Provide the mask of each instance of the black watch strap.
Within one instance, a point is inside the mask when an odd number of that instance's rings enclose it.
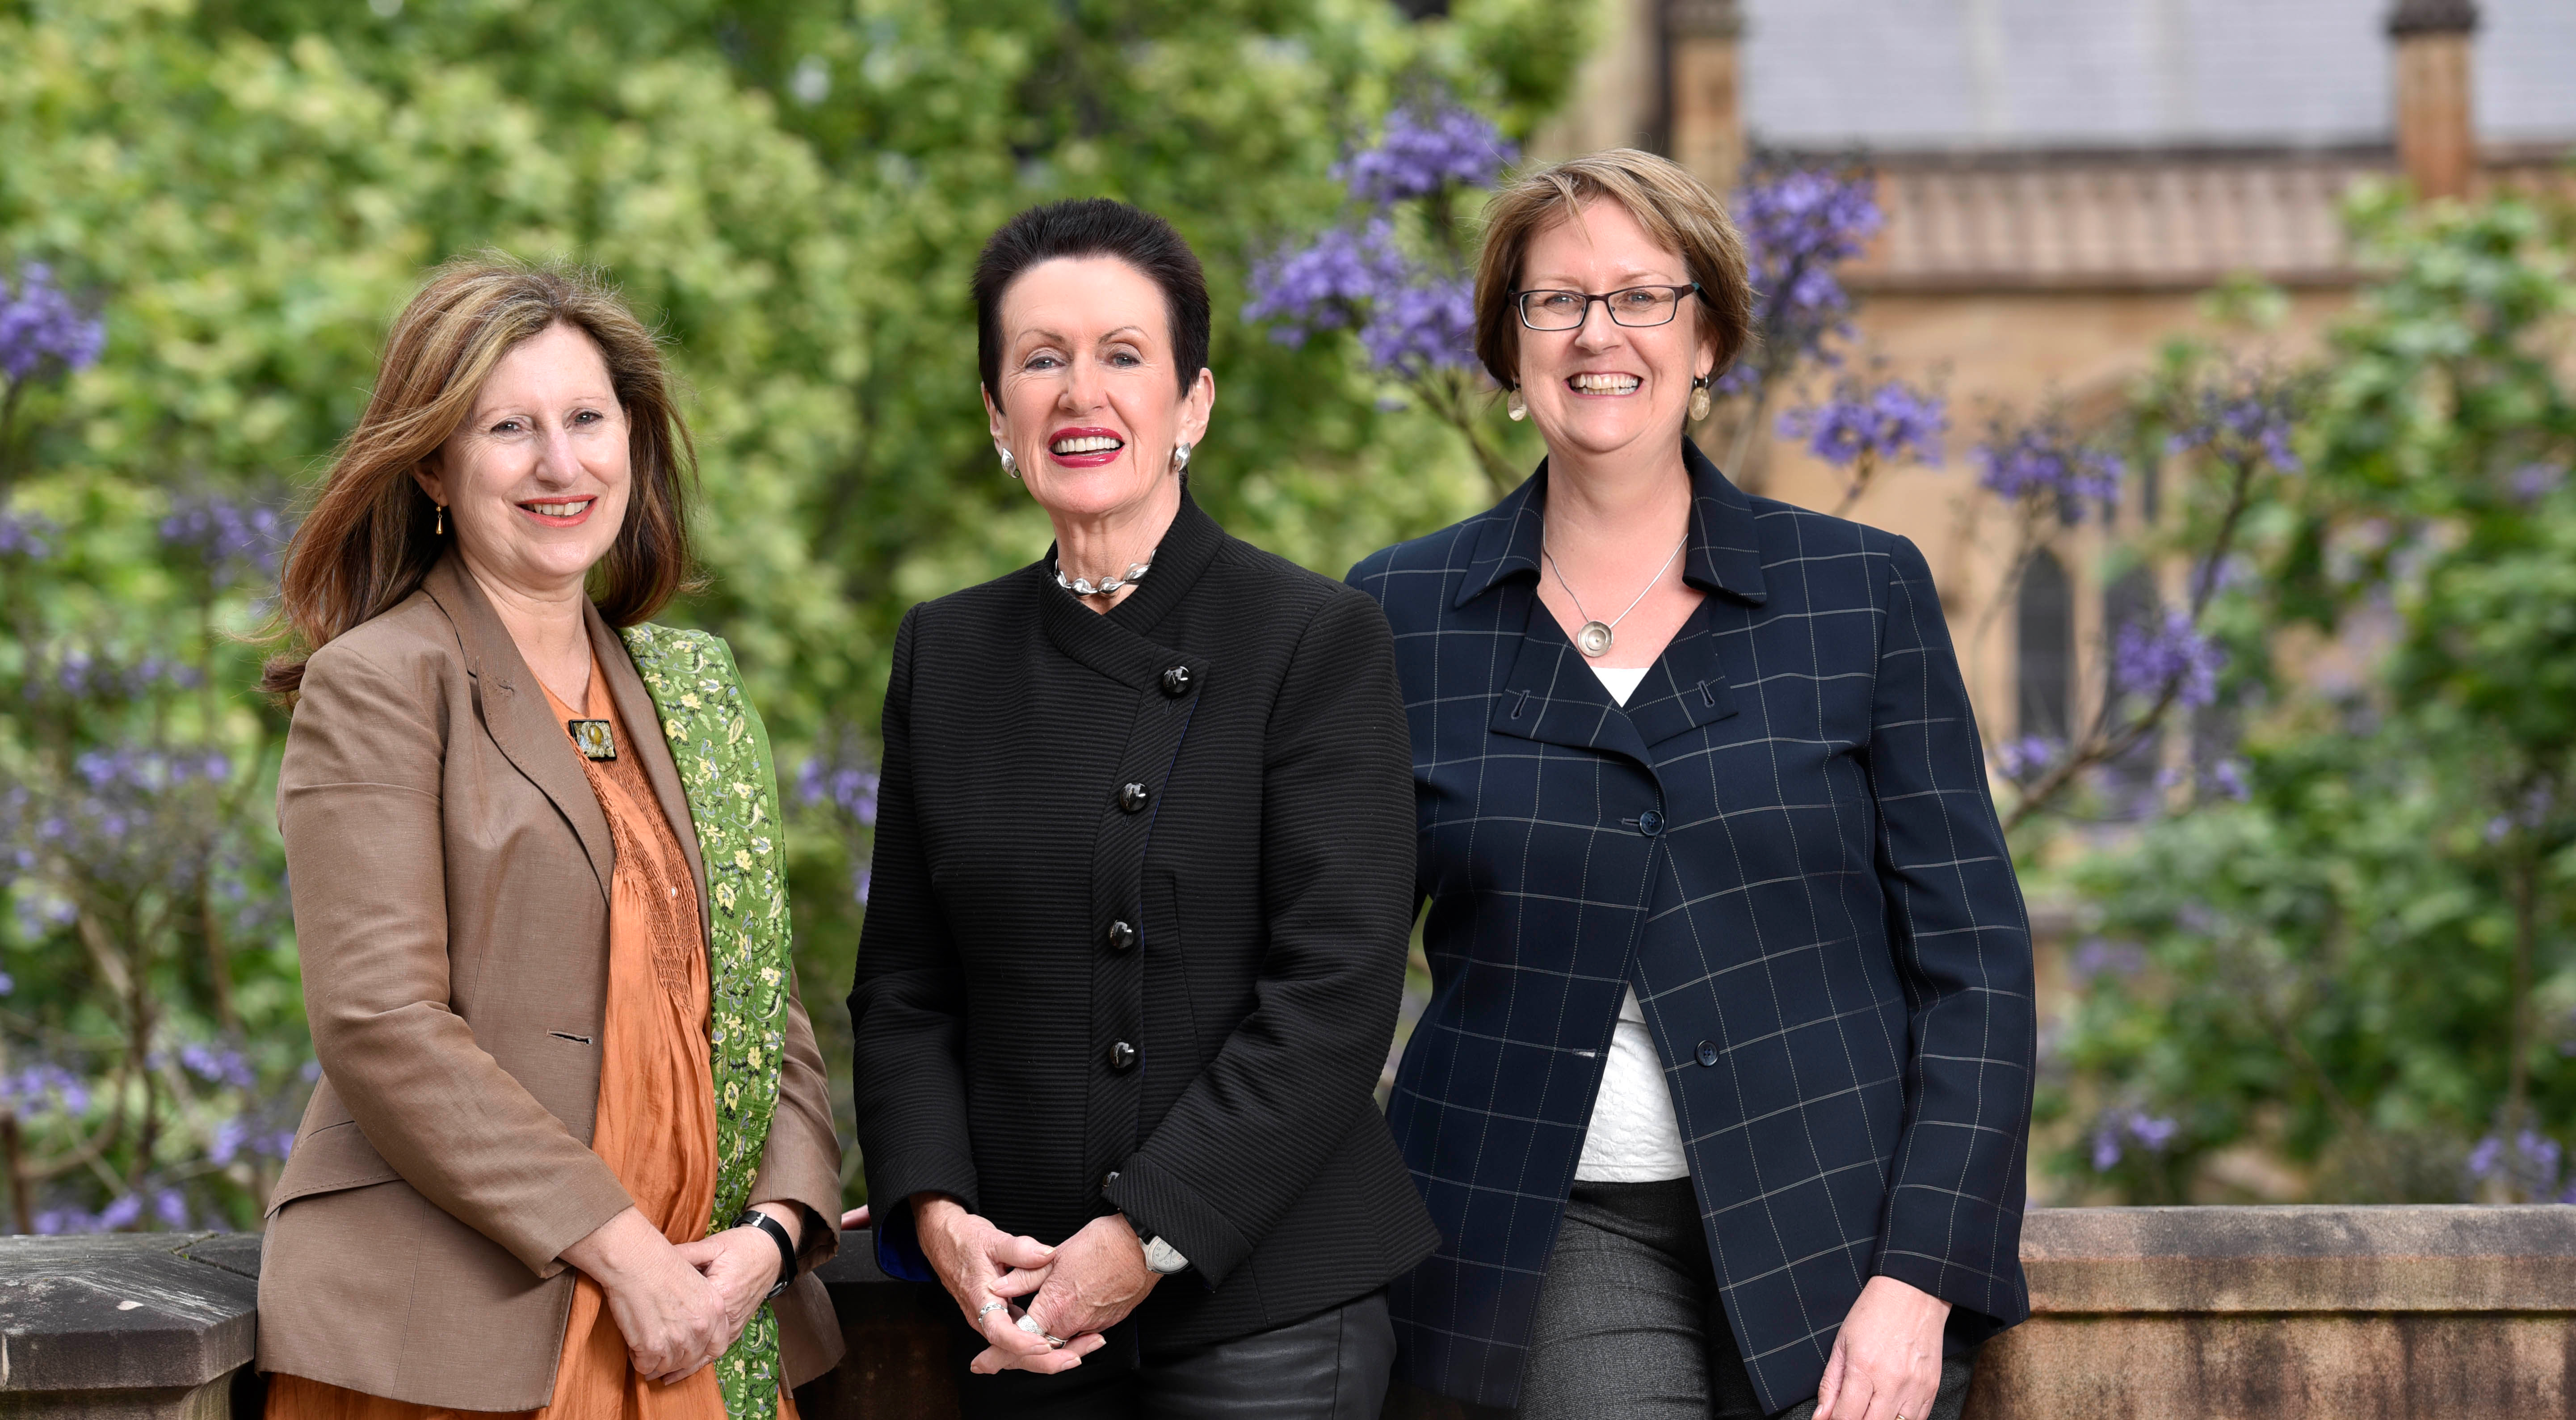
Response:
[[[774,1299],[789,1287],[797,1275],[797,1256],[795,1246],[786,1229],[777,1219],[757,1209],[749,1209],[734,1223],[736,1227],[749,1226],[759,1228],[776,1243],[781,1257],[779,1279],[766,1294],[764,1300]]]

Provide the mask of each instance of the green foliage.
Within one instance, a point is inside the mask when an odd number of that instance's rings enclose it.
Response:
[[[261,608],[245,590],[214,597],[152,533],[175,499],[202,489],[283,508],[308,486],[364,403],[382,330],[429,265],[484,248],[602,265],[670,341],[704,462],[700,530],[711,590],[674,614],[731,639],[793,775],[817,746],[843,764],[873,727],[891,629],[906,605],[1026,563],[1047,545],[1045,519],[994,469],[976,387],[967,274],[984,234],[1022,206],[1070,194],[1122,196],[1170,216],[1205,260],[1216,303],[1217,421],[1193,464],[1195,490],[1234,531],[1324,571],[1481,507],[1484,481],[1455,434],[1424,413],[1380,407],[1380,390],[1327,349],[1288,350],[1238,322],[1250,260],[1340,208],[1332,162],[1405,94],[1456,93],[1522,134],[1563,96],[1587,13],[1521,0],[1459,0],[1450,19],[1415,25],[1378,0],[984,0],[980,3],[483,0],[0,0],[0,265],[43,259],[108,318],[106,358],[27,397],[8,508],[59,524],[66,553],[20,575],[10,606],[44,617],[45,644],[196,657],[218,688],[169,712],[138,702],[73,728],[110,737],[156,722],[235,757],[230,808],[200,825],[236,845],[253,899],[275,902],[278,866],[266,806],[283,719],[248,694]],[[94,1063],[224,1031],[279,1044],[271,1079],[291,1082],[298,1036],[291,935],[281,913],[244,910],[216,967],[197,928],[174,924],[145,943],[158,1011],[121,1014],[70,925],[34,917],[6,929],[22,1038],[71,1031]],[[851,887],[865,828],[843,808],[818,801],[794,838],[801,978],[829,1060],[846,1061],[841,1010],[860,914]],[[203,1163],[202,1132],[120,1142],[115,1168],[62,1178],[84,1204]],[[40,756],[40,716],[0,711],[0,758],[32,793],[68,771]],[[252,1223],[262,1179],[239,1169],[202,1204]]]
[[[2389,273],[2365,291],[2314,374],[2319,393],[2300,433],[2311,471],[2255,515],[2263,566],[2245,606],[2248,658],[2233,689],[2244,708],[2250,798],[2152,824],[2134,847],[2094,854],[2072,877],[2099,915],[2100,938],[2078,954],[2086,984],[2047,1107],[2085,1126],[2058,1162],[2064,1174],[2141,1199],[2182,1198],[2211,1154],[2249,1142],[2313,1167],[2317,1194],[2368,1200],[2554,1197],[2562,1141],[2576,1125],[2576,953],[2576,575],[2576,396],[2568,228],[2518,200],[2413,212],[2373,193],[2356,204],[2356,228]],[[2161,1150],[2120,1139],[2116,1122],[2141,1110],[2181,1125]]]

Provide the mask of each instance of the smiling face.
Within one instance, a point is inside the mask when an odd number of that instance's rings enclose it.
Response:
[[[1518,330],[1519,384],[1532,417],[1552,451],[1594,456],[1647,447],[1660,452],[1680,435],[1694,378],[1708,374],[1714,363],[1698,299],[1685,297],[1669,323],[1647,328],[1614,324],[1604,303],[1589,304],[1582,327],[1567,331]],[[1530,239],[1516,289],[1555,289],[1604,294],[1640,286],[1683,286],[1693,279],[1680,253],[1656,245],[1623,205],[1598,198]]]
[[[1136,267],[1111,257],[1056,258],[1033,265],[1011,282],[998,305],[1001,346],[998,389],[985,391],[993,441],[1012,454],[1031,494],[1054,518],[1087,521],[1114,519],[1178,496],[1170,458],[1177,442],[1199,442],[1213,403],[1213,376],[1201,368],[1184,383],[1176,369],[1167,305],[1160,287]]]
[[[612,546],[624,521],[631,491],[629,424],[600,351],[587,333],[558,323],[510,350],[493,368],[461,425],[416,477],[433,500],[446,506],[449,530],[478,574],[529,596],[552,598],[577,590],[590,569]]]

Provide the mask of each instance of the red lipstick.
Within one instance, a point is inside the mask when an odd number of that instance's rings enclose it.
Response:
[[[1086,426],[1062,428],[1050,434],[1048,444],[1050,458],[1059,466],[1069,468],[1096,468],[1112,463],[1124,452],[1125,437],[1114,430]],[[1115,441],[1114,447],[1089,448],[1073,452],[1058,452],[1058,446],[1068,441],[1096,441],[1101,440]]]

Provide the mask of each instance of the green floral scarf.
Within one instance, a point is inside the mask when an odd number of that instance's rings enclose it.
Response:
[[[708,633],[643,624],[623,630],[622,636],[655,706],[675,758],[705,863],[712,914],[711,1047],[717,1127],[718,1174],[709,1232],[728,1227],[747,1205],[777,1105],[789,989],[791,929],[781,844],[774,759],[764,725],[743,690],[727,644]],[[782,1381],[777,1317],[765,1303],[716,1366],[729,1420],[775,1420]]]

